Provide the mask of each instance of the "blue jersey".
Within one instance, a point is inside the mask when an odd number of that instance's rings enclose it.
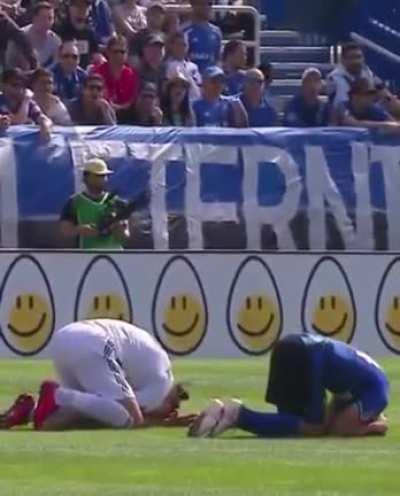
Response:
[[[315,105],[308,104],[304,99],[301,94],[295,96],[291,99],[286,107],[284,115],[284,126],[293,127],[319,127],[328,126],[330,119],[330,104],[320,101]]]
[[[215,101],[211,102],[203,98],[194,101],[192,105],[195,116],[196,125],[200,127],[210,126],[213,127],[226,127],[233,126],[233,114],[232,103],[233,99],[231,97],[221,96]]]
[[[373,104],[367,107],[361,111],[356,111],[353,107],[350,101],[341,104],[338,108],[339,120],[342,120],[345,115],[349,115],[359,120],[363,120],[379,122],[392,121],[392,117],[381,107],[377,104]]]
[[[226,73],[226,80],[225,95],[237,95],[242,92],[244,82],[246,77],[245,75],[245,71],[241,70],[238,70],[230,73]]]
[[[259,127],[278,126],[278,115],[274,108],[269,104],[264,96],[259,106],[252,106],[246,99],[243,94],[240,97],[240,98],[247,112],[249,124],[249,127]]]
[[[197,64],[200,72],[204,71],[208,66],[217,64],[220,58],[222,39],[222,34],[220,29],[211,23],[194,24],[194,23],[186,27],[184,31],[189,47],[188,56],[191,61]]]
[[[53,69],[54,86],[55,92],[65,103],[71,100],[79,97],[81,93],[83,84],[87,77],[87,73],[82,68],[78,67],[73,74],[67,75],[63,72],[60,65],[56,64]]]
[[[292,363],[298,361],[296,371],[287,359],[291,355],[286,355],[286,362],[277,365],[283,369],[283,379],[278,378],[273,386],[278,389],[283,386],[288,386],[287,376],[294,375],[300,378],[299,389],[303,389],[303,399],[296,389],[296,378],[293,379],[290,385],[281,397],[279,401],[285,402],[285,394],[298,396],[296,401],[302,405],[293,405],[296,413],[312,423],[322,423],[324,419],[326,394],[328,391],[336,396],[344,405],[353,403],[358,405],[361,419],[367,421],[375,418],[387,407],[389,392],[389,384],[385,374],[378,364],[368,355],[344,343],[330,339],[307,334],[286,336],[281,342],[295,347],[295,351],[291,358]],[[288,410],[276,403],[280,411]],[[285,403],[290,405],[290,400]]]

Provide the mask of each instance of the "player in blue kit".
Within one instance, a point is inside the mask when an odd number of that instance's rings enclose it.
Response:
[[[368,355],[342,342],[307,334],[287,335],[276,344],[272,352],[266,396],[266,401],[277,406],[277,413],[256,412],[247,408],[238,400],[231,400],[225,403],[220,400],[214,400],[191,425],[188,435],[194,437],[215,437],[230,428],[235,427],[262,437],[281,437],[333,435],[342,436],[363,436],[373,434],[385,434],[387,430],[387,420],[382,414],[388,404],[389,394],[389,382],[382,368]],[[327,402],[327,393],[331,393],[331,400]]]

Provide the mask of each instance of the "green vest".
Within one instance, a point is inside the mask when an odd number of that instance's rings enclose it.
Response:
[[[115,198],[110,199],[110,193],[104,193],[102,200],[96,201],[91,199],[83,193],[80,193],[73,197],[73,206],[77,217],[78,225],[88,224],[96,227],[113,206]],[[115,249],[120,250],[123,248],[120,241],[113,235],[109,235],[99,236],[88,238],[79,237],[79,247],[85,249],[95,249],[100,250]]]

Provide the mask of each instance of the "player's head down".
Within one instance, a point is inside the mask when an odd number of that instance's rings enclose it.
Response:
[[[182,401],[188,400],[190,396],[186,388],[183,384],[179,383],[174,383],[166,396],[161,404],[150,412],[153,417],[158,417],[163,418],[167,417],[173,412],[178,410]]]

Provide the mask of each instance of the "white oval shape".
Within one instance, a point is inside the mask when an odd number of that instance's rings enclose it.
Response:
[[[208,323],[208,313],[206,297],[200,278],[193,264],[186,258],[182,256],[175,256],[170,259],[162,270],[155,289],[152,307],[152,321],[154,334],[167,351],[176,355],[186,355],[195,351],[200,345],[206,335]]]
[[[74,321],[90,319],[105,318],[123,320],[127,322],[133,322],[133,316],[132,305],[127,284],[123,275],[120,269],[114,260],[110,256],[101,255],[93,258],[85,270],[78,285],[77,293],[74,310]]]
[[[345,271],[336,259],[328,256],[320,259],[312,269],[304,290],[301,309],[303,332],[314,332],[322,336],[339,340],[349,343],[353,340],[356,327],[357,315],[353,292],[348,278]]]
[[[400,354],[400,258],[395,258],[388,266],[383,275],[378,290],[375,307],[375,320],[379,335],[386,347],[395,353]]]
[[[245,259],[240,265],[231,284],[227,302],[227,311],[226,316],[229,332],[234,342],[238,348],[247,354],[254,355],[260,355],[268,352],[280,336],[283,328],[283,314],[280,293],[273,274],[267,264],[260,257],[252,256]]]
[[[3,279],[0,290],[1,299],[0,314],[0,322],[1,336],[8,347],[16,354],[26,356],[35,355],[45,348],[54,332],[55,318],[55,311],[53,294],[47,277],[43,269],[37,260],[29,255],[21,255],[11,263]]]

